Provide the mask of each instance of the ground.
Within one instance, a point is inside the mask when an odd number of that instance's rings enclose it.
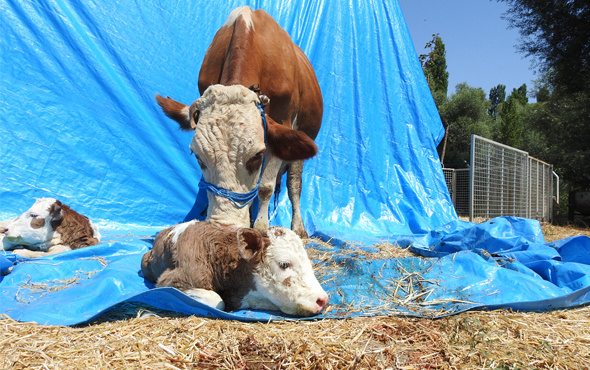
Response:
[[[169,315],[146,315],[132,307],[124,307],[92,324],[81,327],[59,327],[16,322],[8,318],[0,319],[0,369],[83,369],[87,368],[190,369],[427,369],[434,368],[451,369],[577,369],[590,368],[590,306],[572,309],[544,312],[474,311],[434,320],[402,317],[380,317],[290,322],[252,323]],[[550,241],[576,235],[590,235],[590,229],[543,225],[546,240]]]

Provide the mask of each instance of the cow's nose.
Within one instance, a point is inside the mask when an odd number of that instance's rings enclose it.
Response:
[[[8,228],[4,227],[0,227],[0,233],[4,234],[5,233],[8,231]]]
[[[326,296],[322,296],[324,297],[320,297],[316,300],[316,304],[317,304],[319,308],[319,312],[323,311],[323,310],[326,306],[328,301],[328,297]]]

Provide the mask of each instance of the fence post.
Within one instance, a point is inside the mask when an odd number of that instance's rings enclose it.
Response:
[[[471,135],[470,159],[470,172],[469,177],[470,175],[469,186],[469,222],[473,222],[474,217],[473,216],[474,209],[473,205],[474,201],[474,182],[476,168],[475,167],[475,135]]]

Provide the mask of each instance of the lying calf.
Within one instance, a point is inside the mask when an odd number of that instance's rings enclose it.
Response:
[[[215,308],[232,310],[249,308],[267,310],[279,310],[291,315],[308,316],[319,314],[327,305],[328,297],[315,277],[301,239],[291,230],[280,227],[274,227],[262,232],[248,228],[235,228],[218,226],[205,222],[190,221],[169,228],[159,233],[155,239],[153,248],[143,256],[141,265],[142,273],[146,279],[156,283],[157,287],[175,287],[198,300]]]
[[[101,236],[97,228],[87,217],[80,214],[58,200],[53,198],[39,198],[31,208],[18,217],[0,223],[0,249],[9,250],[14,250],[14,253],[25,257],[34,258],[98,244]],[[25,249],[15,249],[21,247]]]

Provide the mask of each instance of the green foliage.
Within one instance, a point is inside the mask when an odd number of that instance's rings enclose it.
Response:
[[[527,121],[540,136],[545,138],[545,145],[535,147],[532,144],[529,150],[530,154],[554,165],[554,169],[571,190],[588,190],[590,183],[590,126],[589,122],[590,116],[590,92],[580,92],[575,94],[552,94],[546,102],[536,104],[542,106],[532,111]]]
[[[521,148],[523,143],[524,124],[522,118],[525,113],[528,102],[526,83],[517,88],[514,89],[506,101],[499,104],[497,108],[497,122],[498,122],[494,136],[495,140],[507,145],[517,148]],[[490,91],[490,96],[493,94]]]
[[[523,129],[520,117],[522,107],[517,99],[510,99],[501,104],[501,110],[499,116],[498,124],[494,139],[499,142],[506,145],[517,148],[520,148],[522,143],[522,129]]]
[[[522,37],[520,48],[526,55],[534,57],[540,70],[544,72],[541,80],[535,82],[533,92],[537,99],[535,104],[523,104],[522,93],[514,92],[514,100],[519,100],[521,105],[520,116],[522,128],[522,144],[524,149],[534,156],[554,165],[554,169],[560,176],[562,182],[569,190],[590,190],[590,2],[586,0],[497,0],[508,4],[510,8],[506,17],[512,26],[518,29]],[[510,112],[506,117],[506,123],[513,118]]]
[[[497,119],[497,112],[499,105],[505,101],[506,97],[506,91],[505,93],[506,85],[499,84],[491,89],[489,95],[490,103],[490,107],[488,111],[489,115],[495,120]]]
[[[522,133],[522,140],[519,148],[526,151],[531,155],[537,158],[541,158],[543,154],[548,153],[547,140],[546,132],[540,130],[538,117],[545,111],[546,105],[542,102],[538,102],[533,104],[529,104],[521,108],[520,113],[520,120],[522,127],[521,131]]]
[[[510,6],[506,18],[512,26],[519,29],[522,39],[520,50],[536,59],[540,70],[553,72],[552,83],[556,89],[572,93],[587,91],[590,81],[590,2],[586,0],[497,0],[506,3]]]
[[[493,131],[494,121],[487,113],[490,105],[482,88],[473,88],[464,83],[456,85],[456,91],[449,99],[447,103],[439,107],[439,112],[443,121],[448,124],[448,139],[447,148],[445,156],[445,166],[450,167],[463,167],[470,161],[470,142],[471,134],[474,134],[490,138]]]
[[[537,102],[545,102],[549,100],[550,95],[550,91],[548,86],[544,85],[545,86],[540,86],[538,90],[536,91],[535,96]]]
[[[434,34],[433,39],[426,44],[425,48],[431,48],[430,52],[419,56],[420,61],[431,92],[437,106],[443,105],[446,100],[448,87],[448,75],[446,61],[446,52],[444,43],[438,34]]]
[[[522,84],[518,89],[514,88],[512,92],[508,99],[508,100],[512,100],[518,102],[521,106],[525,106],[528,102],[527,92],[527,88],[526,84]]]

